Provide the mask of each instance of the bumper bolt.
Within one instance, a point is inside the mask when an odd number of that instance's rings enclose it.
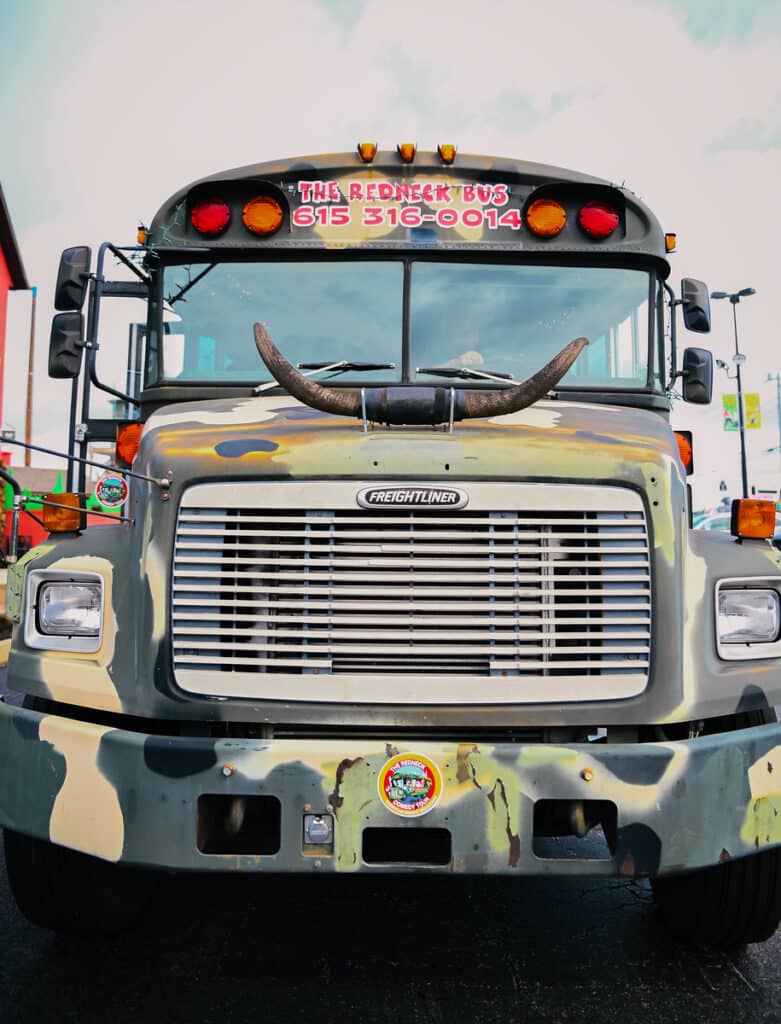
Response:
[[[584,781],[589,782],[593,781],[594,775],[594,770],[591,768],[584,768],[581,772],[581,777]]]

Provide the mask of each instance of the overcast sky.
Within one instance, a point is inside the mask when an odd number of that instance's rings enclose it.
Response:
[[[133,243],[138,220],[148,221],[165,198],[189,181],[222,169],[286,156],[351,149],[359,139],[377,139],[384,148],[412,138],[425,150],[452,140],[464,151],[509,156],[575,168],[627,185],[653,208],[666,230],[679,232],[679,251],[671,257],[675,288],[683,275],[704,278],[712,289],[732,291],[752,285],[758,292],[738,309],[747,390],[761,393],[764,428],[747,433],[752,482],[764,487],[781,485],[781,458],[763,451],[779,444],[775,384],[765,379],[781,370],[781,340],[776,299],[781,225],[781,4],[776,0],[568,0],[501,3],[328,0],[290,3],[184,0],[137,0],[123,5],[87,0],[0,0],[0,177],[31,284],[39,286],[34,441],[63,446],[70,384],[45,377],[53,285],[59,253],[68,244]],[[738,438],[722,432],[719,397],[707,411],[676,403],[675,421],[695,428],[700,504],[715,498],[719,478],[736,494],[739,480]],[[5,378],[5,424],[23,435],[30,296],[17,292],[10,301]],[[718,358],[729,360],[734,350],[730,304],[714,302],[714,330],[710,338],[683,334],[682,343],[707,344]],[[717,370],[717,390],[731,389]]]

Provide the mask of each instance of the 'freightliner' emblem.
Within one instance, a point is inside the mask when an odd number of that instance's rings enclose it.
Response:
[[[468,495],[460,489],[429,486],[385,486],[362,489],[357,495],[358,504],[364,508],[408,507],[413,508],[441,508],[451,510],[464,508],[468,502]]]

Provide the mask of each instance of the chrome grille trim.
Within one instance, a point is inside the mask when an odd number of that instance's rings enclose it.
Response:
[[[172,641],[176,682],[188,692],[217,696],[380,703],[512,703],[617,699],[638,694],[648,683],[651,632],[651,568],[644,508],[639,495],[624,488],[571,485],[456,483],[470,495],[466,510],[357,509],[354,498],[365,483],[319,482],[197,485],[184,492],[178,519],[171,592]]]

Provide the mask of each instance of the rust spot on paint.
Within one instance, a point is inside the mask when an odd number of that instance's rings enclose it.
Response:
[[[519,835],[511,831],[510,811],[505,786],[501,778],[497,778],[493,788],[487,795],[493,809],[496,810],[496,795],[497,788],[505,806],[506,818],[506,832],[509,844],[508,866],[513,867],[517,867],[520,861],[521,848]]]
[[[356,764],[363,762],[363,758],[359,757],[354,759],[343,759],[339,764],[336,771],[335,780],[335,786],[333,792],[329,795],[328,800],[329,804],[333,810],[335,817],[337,817],[339,808],[343,805],[343,798],[340,793],[340,789],[343,782],[345,773]]]
[[[470,759],[472,753],[479,753],[478,749],[476,745],[465,743],[459,743],[457,753],[457,764],[456,779],[458,783],[464,783],[470,779],[478,789],[482,789],[476,779],[476,770]]]

